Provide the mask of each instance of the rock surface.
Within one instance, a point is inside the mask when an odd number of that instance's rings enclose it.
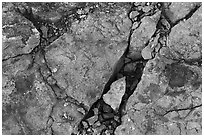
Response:
[[[126,108],[127,114],[122,117],[123,124],[116,129],[115,133],[120,134],[185,134],[191,134],[193,131],[193,134],[201,134],[201,115],[196,115],[201,113],[201,92],[201,76],[197,77],[198,75],[202,75],[201,72],[201,68],[196,66],[190,66],[186,64],[178,64],[159,56],[158,55],[155,59],[148,61],[144,70],[141,80],[136,89],[132,95],[128,100]],[[193,127],[191,121],[197,121],[197,124],[192,128],[185,128],[185,124],[189,124]],[[195,87],[194,81],[198,82]],[[167,67],[172,66],[169,68]]]
[[[36,2],[2,2],[2,134],[11,135],[123,135],[145,135],[149,134],[160,135],[193,135],[202,134],[202,9],[202,2],[131,2],[125,3],[117,2]]]
[[[159,11],[154,14],[155,15],[145,17],[141,20],[141,24],[139,25],[137,29],[134,30],[132,36],[131,34],[130,51],[130,56],[134,56],[134,53],[139,51],[140,53],[141,51],[146,45],[149,41],[153,35],[155,33],[157,24],[160,17],[161,12]]]
[[[199,5],[201,4],[198,2],[173,2],[171,3],[167,3],[165,4],[166,8],[165,9],[166,15],[170,20],[172,23],[176,23],[176,22],[185,18],[185,16],[186,16]]]
[[[104,102],[111,106],[114,110],[118,109],[120,104],[121,104],[122,98],[122,97],[125,93],[126,84],[125,80],[125,76],[124,78],[122,78],[112,83],[110,90],[105,94],[104,93],[103,98]]]
[[[177,58],[182,59],[189,60],[193,59],[197,59],[201,58],[202,38],[201,32],[202,20],[202,7],[200,7],[188,20],[184,21],[182,21],[173,28],[172,29],[169,35],[168,44],[168,45],[170,49],[175,55],[176,53]]]

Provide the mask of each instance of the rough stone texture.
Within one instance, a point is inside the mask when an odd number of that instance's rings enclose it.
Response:
[[[125,76],[124,78],[122,78],[112,83],[111,88],[107,93],[103,95],[103,99],[105,102],[106,103],[110,105],[114,110],[118,109],[122,99],[122,97],[125,93],[126,84],[125,80]]]
[[[6,100],[5,99],[10,102],[5,102],[3,110],[4,110],[3,118],[5,121],[5,123],[3,123],[3,128],[4,126],[6,127],[7,120],[9,120],[14,119],[14,123],[20,126],[20,128],[18,132],[14,133],[15,134],[39,134],[41,130],[45,130],[46,129],[47,121],[48,118],[52,109],[52,107],[55,101],[53,93],[52,93],[50,88],[46,86],[44,82],[40,81],[40,79],[38,79],[38,81],[35,80],[38,74],[30,73],[32,74],[27,74],[28,78],[23,78],[20,73],[17,80],[16,78],[15,87],[16,87],[10,94],[5,91],[8,91],[7,87],[3,88],[3,100]],[[13,128],[16,129],[16,127],[15,126],[11,126],[6,129],[4,129],[5,134],[10,134],[13,132]],[[18,86],[18,83],[25,83],[25,81],[29,81],[29,78],[32,85],[32,86],[27,85],[29,84],[21,84],[21,86]],[[23,126],[27,129],[22,129],[21,125],[22,126]],[[26,73],[24,70],[23,72],[24,76]],[[9,131],[10,129],[11,133]]]
[[[2,12],[2,48],[3,52],[2,58],[5,59],[11,57],[18,56],[16,55],[22,54],[29,53],[34,47],[38,45],[40,36],[39,37],[39,33],[35,28],[32,23],[21,16],[12,10],[14,8],[12,4],[10,3],[8,3],[8,5],[3,7],[2,10],[3,14]]]
[[[123,3],[109,2],[95,2],[91,3],[85,2],[53,2],[49,3],[43,2],[34,3],[20,2],[3,2],[2,7],[2,134],[13,135],[68,135],[72,134],[89,135],[111,135],[116,134],[125,135],[130,134],[139,135],[154,134],[159,135],[190,134],[194,135],[202,133],[202,30],[202,3],[196,3],[190,2],[186,3],[138,2]]]
[[[103,88],[105,84],[108,80],[113,70],[114,66],[119,59],[123,54],[127,47],[127,37],[131,23],[126,16],[128,16],[124,8],[121,12],[117,12],[109,17],[105,16],[101,13],[97,17],[94,15],[89,15],[86,20],[79,23],[74,22],[72,26],[72,34],[65,34],[58,39],[49,46],[46,55],[49,64],[52,70],[57,69],[53,76],[58,82],[60,87],[65,89],[66,94],[70,96],[83,103],[89,107],[101,96]],[[115,27],[118,26],[118,28]]]
[[[160,17],[161,12],[159,11],[154,14],[155,15],[145,17],[141,20],[141,24],[136,28],[131,36],[130,49],[130,56],[135,56],[134,54],[138,52],[142,52],[141,51],[146,45],[149,41],[154,33],[155,33],[156,29],[156,26],[158,21]]]
[[[170,20],[173,23],[175,23],[180,20],[185,18],[185,16],[189,14],[196,6],[200,5],[200,3],[198,2],[173,2],[171,3],[167,3],[164,5],[168,8],[165,8],[166,15]]]
[[[197,59],[201,58],[202,40],[202,26],[202,8],[200,7],[192,16],[192,17],[185,21],[183,21],[178,24],[173,28],[172,29],[169,35],[168,43],[168,47],[169,45],[171,51],[178,56],[179,59],[191,60],[192,59]]]
[[[136,89],[132,95],[128,100],[126,108],[127,114],[122,118],[123,124],[116,129],[115,133],[120,134],[188,134],[191,132],[194,134],[201,134],[202,121],[201,112],[201,92],[201,81],[202,79],[201,68],[196,66],[190,66],[186,64],[177,64],[172,61],[161,56],[157,56],[156,58],[147,62],[142,78]],[[196,87],[194,82],[197,81]],[[196,121],[196,124],[191,123]],[[191,125],[186,127],[185,125]]]
[[[54,108],[53,111],[54,112],[52,117],[54,122],[53,121],[52,128],[54,133],[59,135],[64,135],[73,133],[77,133],[77,129],[76,128],[80,121],[83,117],[83,114],[78,110],[78,107],[68,102],[62,101],[60,102],[58,102]]]
[[[111,75],[116,63],[127,49],[129,30],[131,26],[131,22],[127,16],[127,7],[117,4],[111,13],[100,12],[86,15],[87,9],[89,12],[89,6],[84,11],[76,10],[81,20],[72,20],[71,25],[68,31],[57,38],[54,34],[58,35],[58,32],[54,32],[52,27],[62,28],[64,24],[59,24],[55,23],[62,18],[61,17],[70,12],[65,8],[74,8],[81,5],[76,4],[71,5],[63,3],[47,5],[43,3],[4,3],[3,12],[3,90],[3,119],[5,119],[3,123],[3,134],[66,134],[77,133],[77,126],[85,114],[84,109],[89,109],[94,102],[101,96],[105,84]],[[68,96],[71,107],[65,106],[63,107],[62,103],[57,103],[61,100],[66,100]],[[39,14],[39,22],[32,22],[32,16],[37,17]],[[49,45],[43,51],[38,47],[46,45],[45,39]],[[33,14],[27,8],[32,6]],[[41,20],[43,25],[38,24]],[[20,10],[15,9],[16,5]],[[70,23],[68,20],[65,24]],[[55,7],[58,10],[54,11]],[[79,106],[84,106],[83,109]]]

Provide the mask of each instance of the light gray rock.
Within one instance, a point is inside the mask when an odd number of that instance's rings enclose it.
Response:
[[[136,52],[141,52],[141,50],[145,47],[146,43],[150,40],[152,36],[155,32],[156,30],[156,26],[160,16],[161,12],[159,10],[158,12],[151,16],[144,17],[141,21],[141,22],[140,26],[136,29],[134,31],[131,37],[130,48],[130,56],[134,54]]]
[[[126,84],[125,77],[122,78],[112,83],[111,88],[104,96],[103,94],[103,100],[108,104],[115,110],[118,108],[119,108],[119,106],[122,100],[122,96],[124,95],[126,87]]]
[[[152,57],[152,53],[153,49],[150,49],[152,48],[148,46],[144,48],[141,53],[143,58],[146,59],[151,59]]]

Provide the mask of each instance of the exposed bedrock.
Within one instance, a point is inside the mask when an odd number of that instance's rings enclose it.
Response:
[[[26,135],[79,135],[123,135],[154,134],[158,135],[191,134],[202,134],[202,27],[202,3],[197,2],[177,2],[136,2],[132,3],[100,2],[89,3],[85,2],[50,2],[40,2],[36,3],[30,2],[3,2],[2,7],[2,134]]]

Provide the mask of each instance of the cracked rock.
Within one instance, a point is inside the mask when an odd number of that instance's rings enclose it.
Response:
[[[173,62],[169,60],[159,56],[154,59],[148,62],[144,70],[141,80],[133,94],[129,99],[127,105],[127,113],[124,117],[122,125],[117,128],[115,132],[118,134],[181,134],[188,134],[189,130],[183,128],[184,126],[184,122],[193,121],[197,121],[201,124],[200,118],[191,117],[191,114],[196,112],[197,109],[201,109],[201,104],[199,103],[192,102],[193,97],[191,94],[194,92],[201,92],[201,85],[195,90],[191,80],[193,76],[200,72],[198,67],[193,66],[198,69],[193,69],[187,64],[183,64],[182,66],[175,66]],[[169,69],[176,72],[170,72],[171,75],[167,75],[167,67],[170,63],[172,65],[176,67],[174,68]],[[197,133],[194,131],[194,134],[200,134],[201,129],[196,126]],[[127,126],[127,120],[132,122],[131,127]],[[173,128],[174,123],[177,125]],[[179,67],[179,71],[175,68]],[[171,84],[175,84],[173,88]],[[181,132],[177,132],[177,130]]]
[[[2,2],[2,135],[13,135],[151,135],[202,135],[202,9],[202,2],[196,2],[82,2]]]
[[[88,107],[89,107],[101,96],[103,87],[110,77],[109,77],[114,68],[115,65],[125,51],[127,47],[128,43],[126,37],[125,37],[128,33],[131,24],[122,24],[128,20],[125,18],[126,14],[127,14],[123,8],[124,12],[120,13],[116,13],[112,15],[107,15],[112,17],[110,21],[106,16],[98,14],[99,17],[93,17],[96,15],[89,14],[86,20],[79,22],[81,23],[74,22],[72,28],[73,32],[72,34],[66,33],[57,40],[50,45],[47,49],[46,57],[52,69],[58,68],[53,77],[59,82],[59,86],[64,89],[67,95],[70,96],[83,103]],[[106,36],[110,34],[110,36]]]
[[[2,9],[3,14],[2,19],[3,20],[2,25],[2,33],[3,37],[2,41],[3,59],[7,59],[7,58],[16,56],[20,54],[24,54],[28,53],[39,44],[39,42],[40,38],[39,33],[35,28],[31,22],[27,20],[16,12],[14,10],[14,5],[11,3],[6,3],[4,4],[9,4]]]
[[[130,56],[134,56],[134,53],[139,51],[140,53],[143,48],[144,48],[155,32],[156,30],[157,23],[160,17],[161,12],[159,11],[154,14],[155,15],[145,17],[141,19],[141,24],[137,27],[139,28],[136,28],[131,36],[132,40],[131,38],[130,47]]]
[[[168,3],[164,4],[166,8],[165,9],[166,15],[170,20],[173,23],[175,23],[180,20],[185,18],[186,14],[187,15],[194,9],[198,6],[200,6],[200,3],[198,2],[171,2],[173,3]]]
[[[201,6],[188,20],[182,21],[179,23],[174,27],[172,29],[169,35],[168,44],[168,46],[173,53],[173,56],[174,54],[175,58],[189,60],[193,60],[201,58],[201,46],[202,48],[201,39],[201,32],[202,20],[201,22],[202,16],[201,14],[202,8]]]

